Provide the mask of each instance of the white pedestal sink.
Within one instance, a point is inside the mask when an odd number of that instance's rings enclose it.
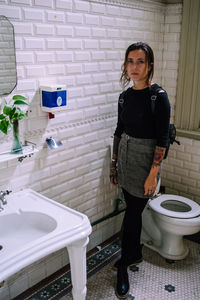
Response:
[[[91,226],[87,216],[60,204],[30,189],[27,189],[22,191],[10,194],[7,198],[7,202],[0,214],[0,283],[23,268],[43,257],[62,248],[67,247],[69,255],[71,269],[72,283],[72,292],[74,300],[84,300],[86,297],[86,248],[88,241],[88,237],[91,232]]]

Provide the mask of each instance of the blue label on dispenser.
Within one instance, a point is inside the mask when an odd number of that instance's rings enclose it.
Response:
[[[42,91],[42,104],[43,106],[52,108],[55,107],[59,107],[66,106],[66,90],[61,91],[57,90],[59,91],[48,92],[50,91]]]

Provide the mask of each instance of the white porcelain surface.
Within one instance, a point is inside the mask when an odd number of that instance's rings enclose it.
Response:
[[[87,216],[58,203],[30,189],[27,189],[19,192],[10,194],[7,198],[7,204],[3,206],[4,210],[0,212],[0,244],[3,248],[0,251],[0,282],[6,279],[24,267],[49,254],[65,247],[75,249],[71,256],[71,263],[75,269],[73,277],[76,286],[76,280],[81,281],[81,276],[77,277],[78,269],[76,265],[77,257],[74,256],[74,252],[79,253],[79,260],[82,259],[82,273],[86,272],[84,268],[85,264],[84,259],[86,251],[86,247],[88,240],[88,236],[91,232],[91,226]],[[85,299],[86,290],[85,285],[85,274],[82,280],[82,295],[74,291],[76,299]]]
[[[20,210],[19,213],[13,213],[6,215],[0,216],[0,229],[1,245],[3,245],[3,251],[7,255],[13,254],[13,246],[15,251],[19,249],[24,245],[28,243],[38,239],[41,237],[46,235],[54,230],[57,226],[57,222],[51,217],[45,214],[38,212],[24,212]],[[1,256],[1,251],[0,254]]]
[[[155,211],[161,214],[166,215],[171,217],[187,219],[188,218],[192,218],[200,215],[200,205],[197,203],[187,198],[181,196],[166,194],[164,194],[154,199],[149,202],[149,206]],[[166,209],[165,208],[161,206],[164,201],[170,201],[168,200],[180,202],[180,206],[182,201],[183,205],[188,205],[192,209],[186,212],[179,212]]]
[[[146,206],[142,216],[143,220],[143,225],[142,230],[141,241],[148,247],[157,252],[162,256],[168,259],[176,260],[180,260],[185,258],[188,254],[189,250],[186,246],[183,239],[183,235],[189,235],[197,233],[200,229],[200,214],[196,217],[186,218],[183,216],[189,212],[175,212],[168,210],[164,209],[161,205],[163,201],[173,200],[179,201],[177,209],[181,208],[182,203],[180,203],[181,197],[173,195],[163,195],[153,200],[151,200],[147,206]],[[191,215],[195,215],[199,210],[200,206],[192,200],[184,198],[184,202],[191,207],[190,211]],[[177,214],[183,218],[173,216]],[[172,216],[168,216],[171,214],[172,212]],[[186,207],[183,205],[184,209]]]

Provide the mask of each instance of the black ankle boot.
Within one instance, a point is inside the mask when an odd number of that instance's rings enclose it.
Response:
[[[127,297],[129,292],[129,281],[128,276],[127,267],[123,266],[119,266],[117,272],[117,280],[116,291],[116,295],[119,299],[123,299]]]

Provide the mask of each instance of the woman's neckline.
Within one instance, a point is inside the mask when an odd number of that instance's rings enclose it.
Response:
[[[135,90],[134,85],[130,88],[134,91],[144,91],[148,89],[154,85],[156,83],[151,83],[150,85],[140,89],[136,89]]]
[[[156,83],[152,82],[150,82],[149,85],[146,86],[142,88],[134,88],[134,84],[131,88],[135,91],[141,91],[145,90],[149,88]]]
[[[146,89],[149,89],[149,86],[146,87],[141,89],[134,89],[133,85],[131,88],[131,89],[136,92],[148,90]]]

